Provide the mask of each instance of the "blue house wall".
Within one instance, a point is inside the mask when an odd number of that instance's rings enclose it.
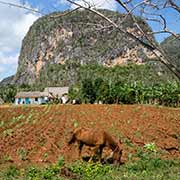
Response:
[[[15,103],[16,105],[21,104],[42,104],[47,102],[46,98],[45,97],[41,97],[33,98],[25,97],[27,98],[15,98]]]

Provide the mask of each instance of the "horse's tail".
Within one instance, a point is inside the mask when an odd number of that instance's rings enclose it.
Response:
[[[70,145],[76,141],[76,138],[74,132],[73,134],[68,142],[68,145]]]

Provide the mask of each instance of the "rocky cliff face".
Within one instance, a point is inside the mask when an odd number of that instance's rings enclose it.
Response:
[[[66,16],[61,16],[61,13],[55,13],[41,18],[36,21],[29,30],[23,41],[18,63],[18,69],[13,81],[15,83],[20,84],[24,83],[27,84],[31,84],[35,83],[39,76],[42,69],[51,64],[64,64],[68,62],[76,62],[82,64],[98,63],[107,66],[111,66],[119,64],[126,64],[129,62],[134,62],[140,64],[144,63],[146,58],[151,56],[150,52],[135,41],[114,29],[112,26],[99,17],[87,11],[78,11]],[[131,19],[127,19],[122,25],[121,22],[124,16],[124,15],[114,12],[103,10],[104,14],[109,17],[124,28],[138,35],[140,33],[133,25]],[[138,19],[142,28],[146,30],[149,28],[145,22],[140,19]]]

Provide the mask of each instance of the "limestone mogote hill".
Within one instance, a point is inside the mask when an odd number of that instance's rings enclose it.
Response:
[[[50,65],[56,64],[63,65],[69,63],[72,68],[66,68],[64,73],[68,73],[70,81],[66,85],[74,82],[76,68],[73,68],[78,64],[84,65],[85,64],[98,64],[110,67],[119,64],[127,64],[131,62],[138,64],[144,64],[147,58],[153,58],[152,53],[137,42],[131,38],[126,36],[118,31],[111,25],[100,17],[90,12],[81,10],[64,16],[61,15],[65,12],[58,12],[41,17],[32,25],[23,40],[19,58],[17,71],[14,77],[6,78],[5,82],[10,82],[14,84],[34,84],[40,76],[42,71],[45,72]],[[107,10],[101,10],[101,12],[128,31],[130,31],[138,36],[140,33],[135,27],[130,17],[121,23],[125,15],[115,12]],[[147,23],[140,18],[136,17],[140,25],[144,31],[151,31],[151,30]],[[61,80],[65,81],[62,75]],[[155,41],[153,35],[151,38]]]

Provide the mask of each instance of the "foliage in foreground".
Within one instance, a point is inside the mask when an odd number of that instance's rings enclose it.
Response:
[[[152,156],[151,153],[139,151],[136,155],[140,159],[136,161],[132,161],[118,167],[112,165],[106,164],[103,165],[98,163],[89,163],[76,161],[75,163],[66,165],[65,166],[63,158],[60,158],[56,164],[52,164],[48,166],[43,168],[35,167],[29,167],[25,169],[19,169],[15,166],[11,166],[5,170],[0,172],[0,179],[5,180],[64,180],[112,180],[164,180],[175,180],[180,179],[180,161],[170,160],[162,160],[156,156]],[[152,151],[155,155],[157,153]]]

